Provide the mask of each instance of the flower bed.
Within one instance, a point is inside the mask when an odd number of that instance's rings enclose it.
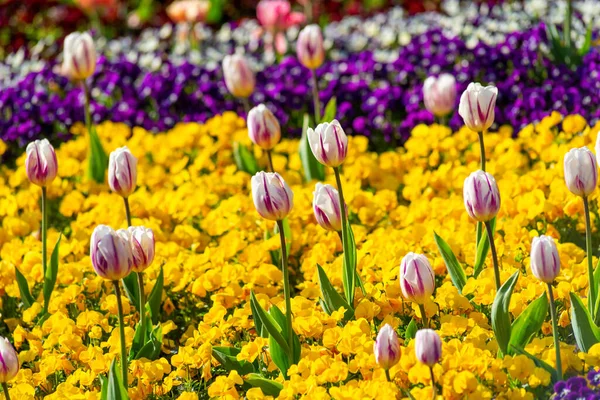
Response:
[[[248,374],[229,370],[213,356],[215,348],[232,347],[240,350],[235,359],[255,364],[263,375],[279,382],[279,398],[393,398],[409,392],[417,399],[431,399],[430,370],[415,360],[414,342],[406,332],[411,320],[421,321],[420,309],[402,297],[398,280],[400,259],[410,251],[426,254],[436,275],[436,292],[425,304],[426,315],[443,340],[442,360],[432,368],[444,399],[476,398],[547,399],[553,390],[550,373],[524,355],[498,356],[498,344],[491,326],[490,309],[496,291],[490,257],[479,277],[472,278],[475,255],[475,226],[463,208],[463,179],[478,167],[480,157],[476,134],[465,127],[455,132],[441,125],[417,125],[403,148],[379,154],[368,152],[368,137],[351,137],[343,170],[346,199],[357,245],[358,272],[365,285],[365,296],[357,289],[354,318],[342,325],[343,312],[325,313],[318,302],[320,294],[317,264],[321,265],[335,287],[342,287],[342,248],[339,237],[316,224],[311,206],[315,182],[303,183],[297,140],[285,139],[274,148],[273,163],[294,192],[294,205],[288,219],[291,229],[290,266],[294,328],[301,340],[301,360],[289,369],[289,380],[284,380],[265,349],[269,341],[257,335],[249,301],[252,290],[264,308],[283,306],[282,273],[271,253],[279,249],[278,237],[264,238],[274,225],[257,215],[250,194],[250,176],[235,167],[232,146],[234,140],[250,145],[243,119],[228,111],[201,124],[182,123],[165,133],[154,135],[141,128],[106,122],[96,128],[108,151],[126,144],[138,159],[138,189],[130,198],[133,222],[154,229],[157,257],[145,273],[148,293],[164,270],[164,291],[160,297],[160,321],[164,338],[159,358],[132,360],[129,370],[130,398],[264,398],[262,390],[249,384]],[[96,224],[126,227],[121,197],[84,178],[87,143],[82,124],[73,125],[74,140],[57,147],[58,177],[48,189],[50,217],[49,243],[55,243],[62,231],[57,286],[49,302],[49,316],[40,322],[43,273],[40,258],[38,188],[29,185],[21,156],[15,169],[0,167],[2,197],[0,238],[3,336],[11,335],[23,365],[9,391],[17,399],[81,397],[90,398],[100,393],[100,378],[119,354],[116,298],[108,282],[95,275],[88,253],[89,238]],[[583,117],[553,114],[536,125],[527,125],[515,139],[509,127],[487,134],[488,171],[495,176],[503,199],[496,225],[496,243],[503,283],[516,271],[521,271],[508,309],[515,318],[546,289],[528,269],[531,237],[544,233],[558,238],[561,270],[555,284],[563,369],[567,378],[598,366],[600,343],[585,352],[577,350],[570,326],[570,292],[586,297],[587,287],[582,200],[569,192],[563,180],[563,156],[570,148],[594,145],[600,126],[588,127]],[[389,323],[402,336],[401,361],[390,369],[391,384],[372,353],[377,330]],[[434,232],[446,239],[469,277],[460,295],[451,281],[434,240]],[[552,328],[548,319],[526,347],[527,351],[554,367]],[[14,273],[16,267],[23,273],[38,301],[25,311]],[[124,297],[126,343],[131,346],[137,317],[134,306]],[[590,196],[595,244],[599,243],[597,190]],[[570,380],[556,389],[580,388],[583,383]],[[266,155],[254,149],[260,164],[266,166]]]

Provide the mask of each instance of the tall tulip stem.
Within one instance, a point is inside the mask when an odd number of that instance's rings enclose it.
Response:
[[[127,225],[128,227],[132,226],[132,221],[130,207],[129,202],[127,197],[124,197],[124,202],[126,215]]]
[[[269,170],[271,170],[268,172],[275,172],[274,170],[272,156],[272,152],[271,150],[267,150],[266,152],[267,154]]]
[[[343,192],[342,184],[341,180],[340,167],[333,167],[334,170],[339,196],[341,218],[342,222],[342,243],[344,254],[345,261],[349,266],[351,261],[350,258],[348,238],[348,224],[346,210],[346,205]],[[354,287],[346,288],[350,293],[354,293]],[[349,297],[353,299],[353,295]],[[351,303],[350,306],[354,306]]]
[[[42,216],[41,226],[42,232],[41,231],[42,241],[42,259],[44,275],[46,274],[47,264],[47,204],[47,189],[44,185],[42,188],[41,206]]]
[[[114,280],[113,283],[117,300],[118,313],[120,334],[121,356],[122,377],[124,386],[128,390],[128,379],[127,375],[128,371],[126,347],[124,323],[123,308],[121,298],[121,291],[119,285],[119,281]]]
[[[423,325],[422,329],[425,329],[429,328],[427,316],[426,311],[424,304],[419,304],[419,307],[421,315]]]
[[[315,124],[319,124],[321,119],[321,108],[319,96],[318,80],[317,75],[315,69],[311,69],[313,88],[312,86],[313,96],[314,112],[315,120]]]
[[[5,395],[5,399],[7,400],[11,400],[10,399],[9,391],[7,383],[3,382],[2,385],[3,390]]]
[[[241,100],[243,105],[246,116],[248,115],[251,109],[250,103],[248,97],[243,97]]]
[[[431,380],[432,390],[432,399],[435,400],[436,398],[437,391],[434,373],[433,370],[433,366],[431,366],[429,367]]]
[[[288,345],[291,353],[289,357],[293,357],[294,348],[292,320],[291,303],[291,295],[289,275],[287,249],[283,223],[281,219],[277,223],[280,236],[281,246],[282,266],[284,289],[284,294],[286,306],[286,317],[288,336]]]
[[[140,321],[141,329],[144,335],[146,335],[146,321],[145,302],[146,304],[144,289],[143,276],[143,272],[136,272],[139,293]]]
[[[555,302],[553,294],[552,286],[549,282],[548,286],[548,293],[550,304],[550,312],[552,321],[553,329],[553,333],[554,343],[556,355],[556,367],[559,381],[563,379],[562,374],[562,366],[560,348],[560,344],[558,334],[558,327],[556,311]]]
[[[486,171],[486,157],[484,139],[484,135],[486,134],[486,130],[482,132],[478,132],[479,141],[481,157],[480,163],[481,161],[481,169],[482,171]]]
[[[586,228],[586,241],[587,261],[588,271],[589,293],[588,305],[590,309],[590,313],[592,317],[592,319],[596,319],[595,312],[595,301],[598,301],[597,296],[597,289],[594,283],[594,272],[592,256],[593,257],[591,230],[591,225],[588,196],[583,196],[584,212],[585,216]]]
[[[496,290],[499,291],[501,284],[499,266],[497,254],[493,235],[493,231],[491,225],[491,221],[484,222],[486,228],[492,256],[494,268],[495,278]]]
[[[385,369],[385,372],[386,378],[388,382],[392,382],[391,375],[390,377],[389,369]]]

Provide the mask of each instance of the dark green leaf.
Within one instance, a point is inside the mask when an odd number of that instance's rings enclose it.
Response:
[[[299,152],[302,164],[305,181],[309,182],[313,180],[323,181],[325,178],[325,173],[324,166],[318,162],[311,150],[306,132],[309,124],[309,118],[308,113],[304,115],[302,136],[300,142]]]
[[[600,330],[594,323],[588,311],[581,300],[576,294],[571,292],[570,294],[571,304],[571,322],[577,345],[584,352],[588,352],[593,345],[600,342]]]
[[[525,350],[519,346],[511,345],[511,349],[510,349],[513,354],[517,354],[524,355],[531,359],[537,367],[542,368],[551,374],[552,381],[554,382],[558,381],[558,377],[557,370],[542,360],[536,357]]]
[[[103,183],[106,169],[108,164],[108,158],[103,148],[99,137],[98,136],[94,125],[92,125],[89,132],[90,142],[90,149],[88,171],[88,177],[98,183]]]
[[[236,348],[232,347],[212,347],[212,353],[213,357],[220,363],[222,367],[228,371],[236,370],[240,375],[246,375],[250,373],[255,372],[254,365],[244,360],[237,360],[236,356],[239,354],[240,350]]]
[[[405,341],[408,341],[414,338],[416,335],[418,328],[414,318],[411,318],[411,320],[405,331]]]
[[[26,309],[28,309],[35,301],[31,293],[26,279],[24,275],[19,271],[17,267],[15,267],[15,272],[16,278],[20,293],[21,299]]]
[[[56,243],[50,259],[50,267],[46,271],[44,279],[43,291],[44,297],[44,312],[48,311],[49,302],[57,279],[58,269],[59,259],[58,261],[59,253],[59,248],[60,242],[62,238],[62,233]]]
[[[129,399],[127,391],[123,384],[122,378],[120,374],[116,369],[116,362],[113,358],[109,372],[108,379],[107,395],[107,399],[112,400],[127,400]]]
[[[245,381],[254,387],[260,388],[264,395],[270,396],[277,397],[283,388],[282,384],[278,382],[264,378],[257,374],[250,374],[246,377]]]
[[[346,231],[342,233],[343,237],[345,235],[345,240],[343,240],[344,253],[343,264],[343,281],[345,297],[348,305],[353,306],[356,283],[356,278],[357,274],[356,270],[357,260],[357,255],[356,246],[352,229],[350,224],[348,221]],[[347,253],[350,257],[345,257]]]
[[[337,107],[336,98],[332,97],[327,104],[325,108],[324,114],[321,120],[321,122],[326,122],[330,123],[332,121],[336,118],[337,111]]]
[[[156,360],[159,356],[161,351],[162,337],[163,339],[162,331],[162,327],[158,324],[152,331],[149,336],[149,339],[139,351],[135,356],[135,359],[145,358],[149,360]]]
[[[458,261],[456,257],[447,243],[438,235],[434,232],[435,241],[445,263],[449,274],[452,281],[455,286],[458,290],[458,292],[462,294],[462,290],[467,281],[466,275],[462,267]]]
[[[511,324],[509,310],[508,311],[511,296],[519,275],[519,271],[517,271],[502,285],[496,295],[492,305],[491,316],[492,327],[500,348],[503,354],[507,354],[509,341],[511,336]]]
[[[287,354],[291,354],[289,347],[283,335],[281,330],[277,324],[270,315],[266,313],[256,298],[253,291],[251,293],[251,303],[254,303],[254,308],[261,322],[264,326],[267,331],[276,341],[283,349]]]
[[[206,22],[210,24],[214,24],[220,22],[223,16],[223,9],[225,4],[225,0],[210,0],[210,7],[206,17]]]
[[[251,175],[256,174],[260,170],[257,161],[254,156],[248,148],[244,145],[238,142],[233,142],[233,153],[234,157],[238,170],[246,172]]]
[[[596,298],[595,301],[595,308],[592,314],[594,317],[594,321],[596,325],[596,326],[600,326],[600,293],[598,293]],[[595,287],[600,288],[600,259],[599,259],[593,274],[593,283]]]
[[[148,334],[147,332],[148,328],[142,329],[141,323],[137,323],[133,339],[128,358],[129,361],[133,360],[140,350],[144,345],[146,341]]]
[[[519,316],[512,324],[508,350],[510,355],[512,353],[512,346],[524,348],[535,334],[540,330],[548,313],[548,300],[545,292],[540,297],[531,303]]]
[[[579,56],[584,56],[590,51],[592,42],[592,24],[590,23],[587,28],[586,31],[585,39],[583,45],[579,50],[578,52]]]
[[[259,313],[257,309],[256,311],[256,307],[258,303],[255,303],[251,301],[250,304],[256,331],[259,336],[264,338],[268,338],[268,333],[265,326],[263,325],[259,316]]]
[[[488,236],[484,233],[478,242],[477,248],[476,259],[474,267],[474,271],[473,275],[476,279],[480,273],[483,269],[484,264],[488,253],[490,244]],[[492,232],[495,232],[496,218],[495,216],[490,222],[491,224]],[[478,222],[478,226],[482,223]]]
[[[129,299],[131,304],[133,304],[138,312],[140,312],[139,307],[140,309],[139,300],[139,290],[136,273],[132,271],[129,275],[122,279],[122,282],[125,289],[126,294]]]
[[[286,352],[272,336],[269,337],[269,349],[272,360],[278,366],[284,377],[287,377],[287,372],[290,366],[298,362],[300,358],[300,345],[298,337],[293,332],[293,357],[290,358]],[[277,306],[272,306],[269,311],[269,314],[281,330],[284,338],[288,338],[287,320],[285,315],[281,312]]]
[[[147,300],[147,307],[151,317],[152,323],[154,325],[158,324],[160,319],[160,311],[161,307],[162,297],[164,282],[164,273],[162,265],[159,274],[157,278],[154,286]]]
[[[345,299],[337,292],[330,282],[325,272],[321,266],[317,264],[319,283],[320,286],[322,299],[326,307],[325,311],[330,315],[333,311],[337,311],[341,307],[345,308],[344,320],[349,321],[353,316],[354,312],[353,308],[349,306]]]

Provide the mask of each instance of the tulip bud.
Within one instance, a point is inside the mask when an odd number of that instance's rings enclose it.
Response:
[[[254,74],[250,68],[246,59],[242,55],[236,54],[234,55],[229,55],[224,57],[223,62],[223,72],[226,86],[231,94],[236,97],[245,98],[249,97],[255,89],[255,78]]]
[[[324,165],[335,168],[342,164],[347,155],[348,139],[340,124],[336,119],[329,123],[321,123],[314,129],[308,128],[307,133],[309,144],[314,155],[317,160]]]
[[[560,269],[560,260],[557,248],[553,238],[549,236],[542,235],[538,237],[534,237],[532,241],[530,258],[531,262],[531,269],[535,277],[546,283],[552,283],[559,273]]]
[[[340,231],[342,228],[342,222],[341,218],[339,194],[335,188],[327,184],[317,183],[316,186],[313,199],[313,209],[316,220],[320,226],[327,230],[334,231]]]
[[[282,220],[288,215],[293,206],[293,193],[281,176],[277,173],[259,172],[252,177],[251,181],[253,200],[258,213],[264,218],[277,221]]]
[[[580,196],[587,196],[593,192],[597,184],[597,163],[595,158],[591,151],[586,147],[572,149],[564,156],[564,171],[565,179],[568,189],[574,194]]]
[[[438,334],[433,329],[422,329],[417,332],[415,338],[415,348],[416,358],[422,363],[431,367],[440,360],[442,351],[442,343]]]
[[[435,288],[435,278],[433,270],[427,258],[423,255],[410,252],[401,260],[400,271],[400,278],[399,276],[401,290],[405,298],[422,305],[433,293]]]
[[[155,241],[152,229],[141,226],[134,227],[129,227],[128,232],[130,236],[130,242],[133,259],[133,270],[136,272],[142,272],[153,262],[155,254]]]
[[[437,77],[428,77],[425,81],[423,87],[424,102],[426,109],[436,116],[442,117],[450,113],[455,108],[456,92],[456,81],[453,75],[445,73]]]
[[[57,174],[58,167],[56,154],[54,149],[47,139],[42,139],[29,143],[26,149],[26,160],[25,164],[27,176],[31,183],[41,186],[46,186],[54,180]]]
[[[108,182],[111,189],[113,191],[125,198],[134,192],[137,184],[137,159],[133,156],[128,148],[125,146],[114,150],[110,155],[108,173]]]
[[[315,70],[323,64],[325,56],[325,52],[323,43],[323,39],[320,27],[314,23],[303,28],[298,37],[297,44],[297,56],[301,64],[310,69]]]
[[[269,109],[264,104],[260,104],[249,111],[247,118],[248,133],[251,140],[257,145],[266,150],[270,150],[280,141],[281,135],[280,125],[277,119]]]
[[[377,364],[386,370],[389,369],[399,362],[401,355],[400,345],[397,334],[393,328],[388,324],[387,324],[381,328],[377,336],[374,346],[374,353]]]
[[[133,259],[128,231],[124,230],[115,231],[111,228],[105,225],[98,225],[94,230],[92,234],[90,246],[90,255],[94,269],[99,276],[105,279],[114,281],[119,280],[129,275],[133,266]]]
[[[16,351],[8,339],[0,336],[0,383],[6,383],[13,379],[17,374],[20,368],[19,363],[18,355]]]
[[[474,131],[479,132],[486,130],[493,124],[495,116],[495,107],[498,90],[495,86],[488,86],[484,87],[478,83],[470,83],[461,96],[459,106],[459,114],[463,119],[468,128]]]
[[[494,178],[490,173],[479,170],[470,174],[465,180],[463,190],[463,194],[465,207],[470,217],[479,222],[486,222],[494,218],[497,214],[501,205],[499,190]]]
[[[75,32],[70,34],[65,38],[64,42],[63,63],[60,70],[62,74],[72,80],[83,80],[93,75],[96,67],[96,51],[93,40],[89,33],[85,32],[83,33]]]

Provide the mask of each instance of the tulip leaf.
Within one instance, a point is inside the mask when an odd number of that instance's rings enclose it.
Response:
[[[251,307],[254,302],[254,309],[260,320],[262,324],[269,334],[281,347],[288,355],[292,353],[282,333],[282,330],[277,323],[262,307],[256,298],[253,291],[251,293]]]
[[[250,304],[252,314],[255,327],[257,335],[258,335],[263,338],[267,338],[269,337],[268,332],[262,322],[260,318],[259,313],[256,307],[258,303],[253,303],[255,302],[251,301]]]
[[[584,352],[588,352],[593,345],[600,342],[600,329],[594,323],[588,311],[581,300],[575,293],[571,292],[570,294],[571,304],[571,320],[576,342],[579,348]]]
[[[285,377],[287,377],[287,372],[290,366],[299,362],[300,358],[300,343],[297,335],[293,332],[293,353],[291,357],[274,338],[271,334],[269,338],[269,349],[272,360],[277,366]],[[284,337],[288,337],[287,323],[286,316],[281,312],[277,306],[273,305],[269,310],[269,314],[281,330]]]
[[[253,373],[248,375],[245,379],[247,383],[254,387],[260,388],[264,395],[276,397],[278,396],[283,388],[282,384],[278,382],[264,378],[257,374]]]
[[[356,270],[357,260],[357,254],[355,241],[352,229],[350,223],[347,223],[347,229],[342,233],[343,237],[345,233],[345,240],[342,240],[344,249],[343,250],[343,276],[342,274],[345,297],[348,305],[353,306],[354,302],[354,297],[356,285],[356,280],[357,274]]]
[[[94,125],[92,123],[89,128],[90,146],[89,158],[88,173],[88,177],[98,183],[104,183],[105,174],[108,163],[108,159]]]
[[[153,326],[159,323],[163,289],[164,285],[164,273],[162,265],[154,286],[147,300],[146,305],[151,317],[152,322]]]
[[[448,244],[438,235],[434,231],[434,238],[438,248],[445,263],[449,274],[452,281],[458,292],[462,294],[462,290],[465,285],[467,281],[466,275],[462,267]]]
[[[150,333],[146,342],[138,352],[133,359],[139,359],[144,358],[150,360],[156,360],[160,355],[163,336],[162,333],[162,327],[158,324]]]
[[[128,358],[129,361],[133,360],[139,351],[144,345],[146,341],[146,339],[149,335],[151,328],[150,324],[146,324],[146,327],[142,327],[141,323],[137,323],[130,351]]]
[[[100,399],[103,400],[108,400],[108,378],[102,375],[99,377],[101,384],[101,392]]]
[[[308,114],[304,114],[302,136],[300,141],[299,152],[302,164],[305,181],[309,182],[313,180],[323,181],[325,178],[325,170],[323,165],[318,162],[311,150],[307,135],[307,131],[309,123],[309,118]]]
[[[540,297],[528,305],[528,307],[516,318],[512,324],[508,350],[509,354],[513,354],[513,346],[524,348],[535,334],[540,330],[548,313],[548,300],[545,292]]]
[[[30,291],[27,281],[25,277],[19,270],[15,265],[15,273],[17,284],[19,288],[21,299],[26,309],[28,309],[35,301]]]
[[[511,325],[509,309],[510,300],[519,275],[519,271],[517,271],[501,286],[496,295],[492,305],[491,316],[492,327],[500,348],[503,354],[507,354],[509,341],[511,336]]]
[[[553,382],[558,382],[558,377],[557,370],[544,361],[531,354],[521,347],[516,345],[511,345],[511,348],[509,350],[513,354],[524,355],[533,361],[536,366],[545,370],[550,373]]]
[[[337,107],[336,98],[332,97],[327,104],[325,108],[324,114],[320,122],[322,123],[325,122],[329,122],[333,121],[336,117],[337,111]]]
[[[595,306],[594,310],[592,314],[595,318],[594,321],[596,325],[596,326],[600,326],[600,292],[599,292],[596,299],[595,300]],[[600,288],[600,259],[599,259],[593,274],[593,284],[596,288]]]
[[[127,296],[138,312],[140,312],[139,295],[139,289],[136,274],[132,272],[124,278],[122,280],[123,285]]]
[[[43,287],[44,303],[44,312],[45,314],[48,310],[50,298],[55,286],[57,278],[59,261],[59,248],[60,242],[62,238],[62,233],[55,245],[55,246],[51,255],[50,264],[50,268],[47,268],[45,274]]]
[[[344,318],[345,321],[349,321],[353,316],[354,312],[353,308],[349,306],[345,299],[335,290],[322,267],[317,263],[319,283],[321,291],[322,300],[325,306],[324,309],[329,315],[334,311],[338,311],[341,306],[345,309]]]
[[[129,399],[127,391],[123,384],[123,380],[120,374],[116,369],[116,363],[115,359],[113,359],[108,375],[107,387],[106,392],[106,398],[110,400],[127,400]],[[104,388],[102,388],[102,392],[104,393]]]
[[[212,356],[220,363],[222,367],[228,371],[236,370],[240,375],[246,375],[255,372],[255,365],[251,363],[244,360],[238,360],[236,356],[240,353],[240,349],[232,347],[212,347]]]
[[[488,253],[490,248],[490,244],[488,236],[484,231],[479,240],[478,241],[476,259],[474,266],[474,271],[473,275],[476,279],[483,269],[484,264]],[[490,222],[492,232],[495,232],[496,218],[495,216]],[[482,224],[478,222],[478,227]]]
[[[249,149],[244,145],[238,142],[233,142],[233,152],[234,158],[237,168],[241,171],[246,172],[251,175],[255,174],[260,170],[256,159]]]
[[[418,328],[414,318],[411,318],[411,320],[406,329],[404,339],[405,337],[405,341],[408,341],[414,338],[415,338]]]
[[[578,55],[580,56],[584,56],[590,51],[592,42],[592,24],[590,23],[587,28],[584,42],[582,46],[578,51]]]

